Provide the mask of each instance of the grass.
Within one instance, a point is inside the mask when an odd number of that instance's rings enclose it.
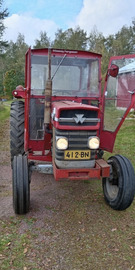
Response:
[[[118,133],[116,139],[113,152],[113,155],[116,154],[120,154],[127,157],[132,163],[135,170],[135,122],[134,118],[133,120],[129,119],[131,120],[126,119]],[[105,153],[105,157],[106,159],[112,154],[108,153]]]
[[[119,123],[121,118],[123,117],[125,111],[123,110],[117,109],[116,106],[108,106],[110,107],[105,107],[104,121],[105,125],[105,129],[107,130],[114,131]],[[111,118],[111,122],[110,120]]]
[[[10,107],[11,101],[6,101],[8,102],[0,103],[0,121],[4,121],[5,120],[9,117],[10,113]]]
[[[29,267],[33,267],[35,263],[29,262],[27,262],[27,255],[29,251],[29,247],[31,236],[32,238],[32,232],[30,235],[29,231],[28,231],[24,233],[18,233],[19,229],[22,219],[16,218],[12,218],[12,217],[5,222],[5,221],[0,221],[1,234],[0,237],[0,268],[1,270],[10,269],[25,269],[25,266]],[[29,220],[31,223],[30,219]],[[33,269],[35,268],[30,268]]]

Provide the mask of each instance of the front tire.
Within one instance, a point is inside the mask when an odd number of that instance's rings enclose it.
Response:
[[[17,155],[19,156],[14,156],[13,163],[13,173],[12,177],[13,191],[13,207],[16,214],[25,214],[29,211],[30,199],[30,187],[29,174],[29,170],[27,156]]]
[[[19,154],[24,154],[24,102],[22,101],[17,101],[19,100],[12,102],[11,106],[10,115],[10,144],[11,162],[11,166],[13,161],[14,156],[16,156]]]
[[[111,167],[111,171],[110,176],[109,178],[104,178],[102,179],[103,191],[105,200],[110,207],[116,210],[124,210],[130,206],[134,198],[135,192],[135,175],[133,167],[131,163],[127,158],[120,155],[116,155],[109,158],[108,163],[109,163]]]

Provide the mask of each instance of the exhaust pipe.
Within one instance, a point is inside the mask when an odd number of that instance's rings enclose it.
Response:
[[[49,47],[48,52],[48,78],[46,82],[45,90],[45,94],[44,111],[44,127],[45,133],[50,133],[49,128],[49,126],[51,118],[51,104],[52,90],[52,86],[51,69],[51,50]]]
[[[52,77],[51,76],[51,48],[49,48],[48,51],[48,78],[46,82],[45,93],[44,111],[44,129],[45,133],[52,133],[52,130],[49,129],[49,125],[51,121],[51,105],[52,89],[52,81],[54,78],[54,77],[59,69],[62,63],[66,56],[66,54],[64,55],[56,69],[56,70]]]

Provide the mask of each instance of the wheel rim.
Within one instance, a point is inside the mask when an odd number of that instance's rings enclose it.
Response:
[[[118,195],[119,189],[118,185],[114,185],[112,182],[112,180],[111,182],[108,178],[106,181],[106,186],[107,192],[109,196],[112,200],[115,200],[116,199]]]

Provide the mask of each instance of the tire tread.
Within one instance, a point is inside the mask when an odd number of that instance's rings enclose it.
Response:
[[[11,163],[12,163],[14,156],[15,156],[19,154],[23,154],[22,155],[26,152],[24,152],[24,102],[22,101],[15,101],[11,103],[10,118],[10,147],[11,159]]]

